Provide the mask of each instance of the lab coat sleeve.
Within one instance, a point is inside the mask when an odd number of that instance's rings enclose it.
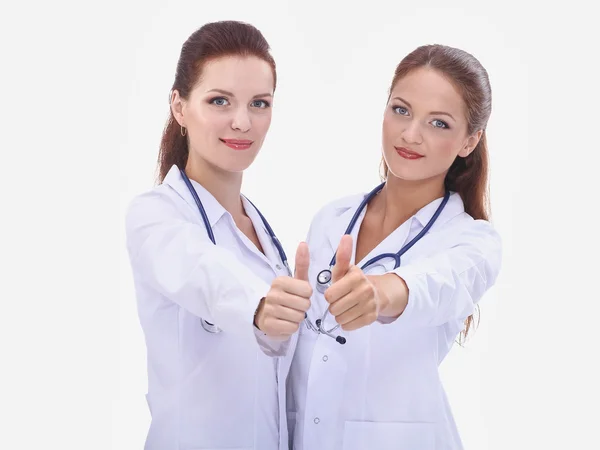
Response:
[[[202,225],[190,222],[169,197],[155,192],[139,196],[130,204],[126,217],[126,235],[128,251],[133,271],[139,282],[144,283],[194,315],[202,318],[228,332],[248,332],[254,327],[253,322],[255,312],[261,299],[267,295],[271,286],[258,277],[231,252],[212,243]]]
[[[419,259],[405,266],[401,266],[393,272],[404,280],[409,290],[408,303],[404,311],[394,323],[398,326],[417,327],[438,326],[454,320],[464,320],[475,311],[476,305],[483,295],[495,282],[500,271],[502,251],[500,237],[488,222],[482,220],[472,221],[470,226],[459,234],[453,245],[434,254]]]
[[[255,336],[258,344],[261,349],[266,356],[276,357],[285,356],[289,347],[290,338],[283,341],[274,339],[268,336],[260,330],[258,328],[254,327]]]

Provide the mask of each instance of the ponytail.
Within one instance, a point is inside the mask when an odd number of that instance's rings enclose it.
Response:
[[[170,169],[173,165],[177,165],[180,169],[184,169],[186,165],[189,152],[188,141],[187,135],[184,136],[181,127],[175,119],[171,111],[162,136],[158,158],[158,168],[159,170],[157,182],[161,184]]]

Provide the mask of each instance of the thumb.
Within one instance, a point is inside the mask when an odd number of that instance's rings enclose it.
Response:
[[[353,238],[349,235],[344,235],[341,240],[339,244],[338,249],[336,253],[336,261],[334,266],[332,270],[332,283],[334,283],[343,277],[349,270],[353,247]]]
[[[301,242],[298,247],[296,254],[295,261],[295,274],[294,278],[305,281],[308,281],[308,278],[309,260],[310,262],[308,245],[304,242]]]

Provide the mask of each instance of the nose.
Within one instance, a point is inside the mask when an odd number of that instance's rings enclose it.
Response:
[[[423,139],[421,134],[419,125],[416,120],[412,120],[402,132],[402,139],[409,144],[421,144]]]
[[[251,129],[251,121],[247,108],[241,107],[236,109],[233,117],[231,125],[232,129],[245,133]]]

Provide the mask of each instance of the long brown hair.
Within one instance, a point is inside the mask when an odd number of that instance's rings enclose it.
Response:
[[[397,82],[415,69],[426,67],[438,71],[454,84],[461,94],[467,108],[468,134],[471,135],[482,129],[482,135],[475,149],[466,157],[457,157],[451,166],[445,178],[445,185],[447,189],[458,193],[462,198],[466,212],[475,219],[489,220],[491,215],[489,199],[488,172],[488,153],[485,129],[491,113],[491,88],[487,71],[475,57],[463,50],[441,45],[426,45],[417,48],[405,57],[396,68],[390,91],[390,95]],[[458,341],[464,342],[473,323],[473,314],[465,320],[465,326]],[[382,161],[384,177],[387,177],[388,166]]]
[[[206,63],[217,58],[229,56],[239,56],[243,57],[252,56],[262,59],[272,67],[275,88],[277,78],[275,61],[270,53],[270,46],[260,31],[250,24],[236,21],[221,21],[206,24],[191,34],[182,47],[171,92],[177,90],[181,98],[188,99],[191,92],[202,76],[202,71]],[[175,165],[183,169],[186,165],[189,151],[188,144],[188,138],[182,134],[181,128],[169,109],[169,117],[163,132],[158,159],[158,183],[162,183],[170,168]]]

